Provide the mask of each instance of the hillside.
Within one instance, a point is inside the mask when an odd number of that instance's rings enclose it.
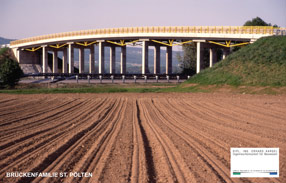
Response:
[[[214,84],[225,84],[238,86],[239,85],[267,86],[286,86],[286,36],[274,36],[272,37],[262,38],[258,40],[254,43],[243,48],[235,52],[230,55],[224,60],[218,63],[212,68],[205,69],[201,73],[196,75],[186,82],[189,83],[193,83],[213,85]]]
[[[9,39],[1,37],[0,38],[0,45],[5,44],[10,44],[10,41],[13,41],[15,39]]]

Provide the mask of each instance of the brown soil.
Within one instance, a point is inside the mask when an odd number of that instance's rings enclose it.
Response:
[[[177,93],[161,94],[74,94],[32,95],[16,95],[0,94],[0,182],[161,182],[286,182],[286,96],[250,95],[220,93],[214,94],[181,94]],[[280,178],[257,179],[253,178],[230,178],[230,151],[230,147],[280,147]],[[58,177],[46,178],[36,177],[16,178],[6,177],[6,172],[89,172],[93,174],[92,178],[82,177]]]

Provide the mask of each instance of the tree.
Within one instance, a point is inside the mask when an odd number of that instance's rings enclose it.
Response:
[[[16,61],[7,54],[7,51],[6,51],[0,55],[0,85],[4,86],[5,87],[14,87],[18,82],[23,74],[23,72],[20,67],[17,61]]]
[[[193,42],[192,44],[186,44],[182,46],[183,51],[183,55],[177,55],[178,60],[180,64],[180,66],[182,70],[182,74],[193,75],[196,73],[196,46]]]
[[[188,44],[184,44],[182,47],[183,51],[183,55],[177,55],[177,58],[180,64],[181,70],[182,70],[181,73],[183,74],[192,76],[192,75],[196,74],[196,64],[197,56],[196,58],[197,52],[197,48],[196,43],[192,42],[194,43]],[[207,67],[209,67],[209,49],[207,48],[202,47],[201,50],[202,50],[202,54],[203,60],[201,60],[201,69],[203,69]],[[222,52],[219,48],[217,51],[217,60],[219,60],[220,59],[222,55]]]
[[[254,18],[251,20],[246,21],[243,26],[272,26],[272,25],[271,23],[267,23],[259,17],[255,17],[257,18]],[[275,23],[273,26],[274,27],[278,27]]]

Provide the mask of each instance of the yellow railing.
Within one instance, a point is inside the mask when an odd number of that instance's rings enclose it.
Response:
[[[55,39],[69,37],[79,36],[98,35],[121,34],[127,34],[150,33],[191,33],[214,34],[270,34],[268,35],[274,34],[277,30],[281,30],[286,31],[286,28],[276,28],[268,26],[173,26],[165,27],[159,26],[161,27],[137,27],[117,28],[99,29],[68,32],[39,36],[12,41],[11,41],[10,45],[13,46],[30,42],[34,42],[39,41],[50,39]]]

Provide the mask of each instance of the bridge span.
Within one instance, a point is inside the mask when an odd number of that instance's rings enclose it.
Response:
[[[276,35],[286,35],[286,28],[279,28],[259,26],[178,26],[174,27],[138,27],[118,28],[98,29],[59,33],[33,37],[19,40],[12,41],[10,45],[17,59],[20,64],[40,64],[42,73],[74,73],[74,48],[79,48],[79,74],[84,73],[84,49],[89,49],[89,74],[106,74],[105,71],[104,47],[110,47],[110,65],[109,74],[115,74],[115,47],[121,47],[120,58],[120,74],[126,74],[126,45],[142,45],[142,74],[150,74],[148,67],[148,46],[154,47],[154,74],[160,74],[160,53],[161,47],[166,47],[166,74],[172,74],[172,46],[187,44],[193,42],[197,44],[197,73],[200,72],[203,59],[202,53],[203,49],[208,49],[210,54],[209,61],[210,68],[217,60],[216,54],[218,49],[223,49],[223,60],[230,51],[231,47],[247,45],[254,42],[261,37]],[[95,70],[95,57],[94,46],[98,45],[99,52],[98,53],[98,71]],[[49,70],[48,61],[48,51],[53,52],[53,66]],[[58,69],[58,52],[63,52],[62,63],[62,68]]]

